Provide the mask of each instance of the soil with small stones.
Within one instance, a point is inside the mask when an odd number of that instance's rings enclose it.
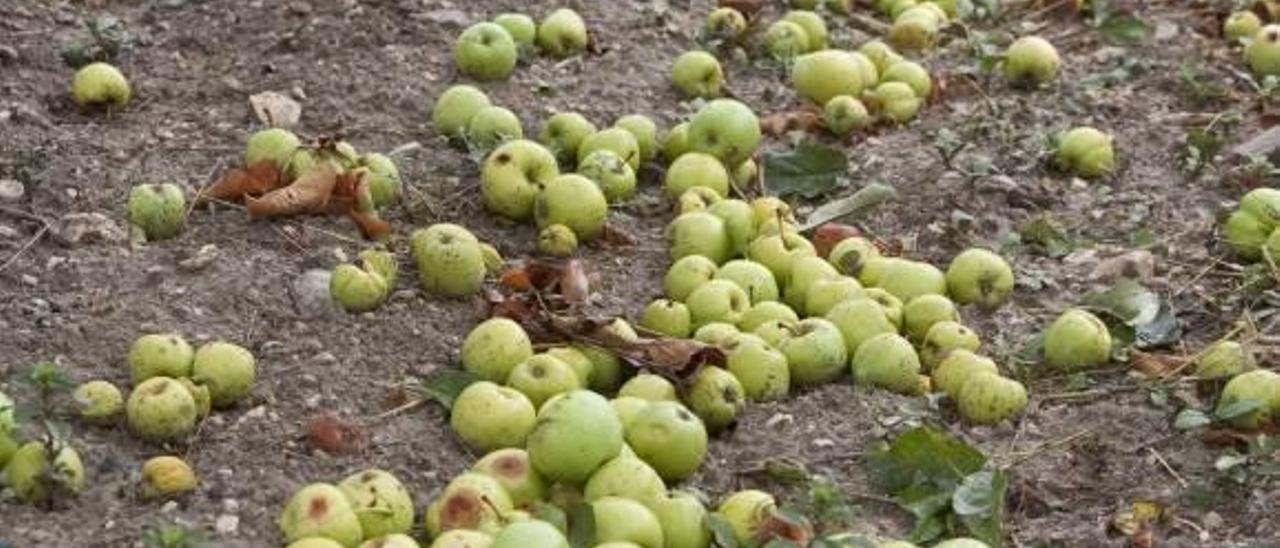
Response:
[[[409,187],[405,204],[388,210],[400,247],[410,229],[436,222],[463,223],[512,259],[533,250],[534,230],[497,221],[481,211],[476,160],[446,144],[427,124],[432,99],[459,79],[451,65],[450,43],[464,26],[513,9],[540,16],[560,4],[542,0],[95,1],[70,3],[2,0],[1,12],[0,177],[22,182],[25,196],[0,206],[0,390],[28,403],[32,395],[16,381],[34,361],[53,360],[77,382],[100,377],[128,386],[123,357],[132,339],[143,333],[174,329],[197,343],[221,338],[247,346],[259,357],[261,376],[251,399],[206,421],[188,444],[167,448],[142,443],[121,429],[72,426],[92,481],[79,498],[52,512],[0,500],[0,540],[16,547],[115,547],[136,545],[143,528],[176,523],[207,531],[216,547],[280,545],[275,518],[294,489],[371,467],[390,469],[411,488],[420,507],[476,457],[450,433],[445,410],[434,405],[380,419],[395,385],[456,364],[461,339],[484,315],[479,302],[424,297],[406,274],[388,304],[372,314],[350,315],[305,305],[305,289],[291,289],[309,269],[329,269],[364,246],[353,226],[337,217],[252,222],[239,210],[194,211],[180,238],[137,248],[96,235],[71,244],[57,238],[59,218],[75,213],[101,214],[122,232],[124,198],[134,183],[173,182],[193,191],[236,160],[247,135],[259,128],[246,97],[268,89],[297,96],[305,108],[299,130],[307,136],[341,135],[363,151],[389,151],[410,143],[396,158]],[[902,242],[909,256],[942,265],[967,245],[1003,248],[1023,280],[1012,303],[995,312],[963,311],[995,357],[1012,370],[1025,343],[1055,315],[1102,282],[1092,276],[1100,261],[1141,245],[1156,254],[1152,287],[1171,299],[1185,325],[1183,354],[1225,334],[1248,308],[1267,330],[1266,301],[1238,297],[1243,275],[1216,235],[1216,215],[1243,193],[1237,160],[1223,156],[1196,176],[1183,171],[1186,128],[1232,110],[1244,116],[1218,118],[1229,144],[1255,134],[1263,123],[1236,50],[1203,31],[1216,25],[1207,2],[1150,2],[1138,14],[1154,31],[1141,47],[1109,47],[1080,18],[1043,11],[1009,17],[997,26],[1015,34],[1038,32],[1058,44],[1065,62],[1061,79],[1046,90],[1019,92],[981,71],[959,32],[923,60],[947,88],[913,123],[846,142],[852,176],[841,196],[873,180],[894,186],[902,197],[857,220],[874,235]],[[690,483],[713,497],[743,486],[788,491],[755,471],[767,458],[788,457],[842,483],[856,507],[855,529],[905,537],[911,516],[883,500],[869,482],[864,456],[875,444],[916,423],[938,423],[1015,467],[1006,523],[1011,544],[1022,546],[1125,546],[1129,540],[1109,527],[1112,516],[1139,501],[1156,501],[1171,513],[1155,527],[1160,546],[1274,546],[1280,543],[1280,488],[1259,478],[1238,483],[1213,469],[1221,450],[1170,427],[1173,413],[1186,403],[1205,404],[1204,395],[1184,385],[1157,393],[1121,366],[1082,377],[1053,379],[1024,364],[1033,400],[1023,420],[995,428],[966,427],[944,405],[852,388],[847,381],[748,409],[736,430],[714,441],[704,470]],[[517,112],[531,135],[554,110],[577,110],[602,126],[627,113],[647,113],[669,128],[694,110],[668,83],[669,62],[690,47],[711,1],[568,2],[586,18],[601,51],[565,61],[534,58],[506,82],[482,85],[496,102]],[[651,181],[636,200],[611,212],[612,221],[637,238],[636,246],[590,244],[581,252],[603,279],[594,310],[634,316],[656,294],[667,262],[661,234],[670,210]],[[58,58],[62,46],[85,38],[81,17],[108,14],[119,17],[139,42],[116,61],[137,88],[134,102],[110,115],[81,113],[67,98],[71,71]],[[1046,135],[1084,123],[1113,132],[1121,154],[1119,173],[1104,182],[1085,183],[1047,169],[1042,156]],[[763,114],[800,106],[779,68],[724,54],[735,95]],[[169,451],[185,455],[201,476],[201,489],[176,503],[151,502],[135,495],[141,462]],[[367,421],[369,447],[361,454],[334,457],[311,449],[303,436],[306,420],[323,411]],[[1076,252],[1049,259],[1015,243],[1017,225],[1048,212],[1077,243]],[[1197,98],[1179,73],[1184,64],[1198,67],[1203,81],[1232,90],[1228,98]],[[967,144],[948,166],[937,152],[936,134],[945,127]],[[868,37],[832,16],[833,43],[854,46]],[[1260,349],[1264,365],[1276,366],[1276,349]]]

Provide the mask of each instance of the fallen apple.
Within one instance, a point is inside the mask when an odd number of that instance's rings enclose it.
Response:
[[[439,535],[434,537],[429,548],[491,548],[493,540],[492,536],[481,532],[463,529],[456,529],[444,532]]]
[[[129,426],[136,434],[145,439],[155,441],[172,441],[184,437],[194,429],[198,413],[196,404],[189,391],[178,381],[169,377],[160,376],[150,378],[135,386],[126,403],[126,415]]]
[[[571,163],[577,160],[577,152],[582,142],[587,136],[597,132],[597,127],[582,115],[576,112],[558,112],[547,119],[538,135],[538,141],[553,151],[555,155],[563,161]]]
[[[751,332],[764,323],[772,321],[781,321],[793,323],[798,322],[799,318],[795,311],[784,303],[773,301],[763,301],[753,304],[743,315],[735,327],[744,332]]]
[[[930,327],[920,345],[919,351],[921,363],[926,370],[934,370],[953,350],[962,349],[974,352],[980,350],[981,344],[979,336],[972,330],[956,321],[942,321],[934,324]]]
[[[592,180],[597,183],[609,203],[619,203],[627,200],[634,196],[636,188],[636,175],[634,170],[624,161],[610,150],[598,150],[587,155],[578,166],[578,173]]]
[[[511,498],[498,481],[486,475],[475,472],[465,472],[451,479],[441,493],[427,508],[424,518],[426,531],[434,538],[447,531],[462,529],[478,531],[487,534],[497,533],[503,526],[505,516],[515,510]]]
[[[704,25],[705,32],[711,37],[722,40],[731,41],[736,40],[744,34],[748,27],[748,22],[743,14],[739,11],[730,7],[719,7],[710,12]]]
[[[591,502],[595,527],[595,544],[611,542],[632,542],[643,548],[664,548],[663,531],[657,517],[645,506],[639,502],[621,497],[603,497]]]
[[[477,238],[465,228],[454,224],[440,223],[424,229],[415,230],[410,236],[412,256],[417,267],[419,285],[424,291],[449,296],[460,296],[474,294],[480,290],[486,273],[486,269]]]
[[[287,542],[292,542],[311,537],[327,538],[349,548],[357,546],[364,539],[360,522],[347,497],[336,487],[329,484],[317,483],[303,487],[292,496],[277,522]]]
[[[459,71],[468,76],[483,81],[505,79],[514,71],[518,56],[518,48],[511,34],[500,25],[489,22],[480,22],[469,27],[460,34],[453,47],[453,59]]]
[[[620,497],[647,504],[652,501],[666,496],[666,487],[662,478],[649,464],[635,456],[624,456],[620,455],[607,462],[594,472],[583,488],[584,499],[589,503],[607,497]]]
[[[959,253],[951,262],[945,275],[949,294],[958,304],[977,304],[985,308],[995,308],[1002,304],[1013,291],[1015,284],[1014,274],[1009,264],[1000,256],[988,250],[979,248],[971,248]]]
[[[467,127],[466,134],[468,146],[473,150],[488,151],[507,141],[523,139],[524,135],[522,123],[515,113],[504,107],[491,105],[481,109],[472,116]]]
[[[53,493],[58,492],[75,494],[82,490],[86,479],[84,466],[78,452],[72,447],[65,445],[49,447],[43,442],[33,441],[20,446],[10,457],[4,471],[4,480],[17,498],[28,503],[44,504]],[[52,449],[54,458],[49,458]]]
[[[1267,76],[1280,75],[1280,25],[1268,24],[1259,29],[1252,37],[1252,41],[1244,48],[1244,56],[1255,77],[1262,78]]]
[[[713,346],[720,346],[727,345],[742,334],[734,325],[727,322],[718,321],[707,323],[697,328],[694,332],[692,338],[696,341]]]
[[[640,169],[641,155],[638,141],[630,131],[619,127],[611,127],[591,134],[583,138],[577,150],[577,162],[582,163],[591,153],[601,150],[607,150],[612,152],[627,163],[633,171]]]
[[[1024,36],[1014,41],[1006,50],[1002,68],[1003,76],[1012,84],[1018,86],[1036,86],[1054,80],[1059,72],[1061,61],[1057,51],[1051,43],[1038,36]]]
[[[861,101],[848,95],[837,95],[825,103],[823,119],[828,130],[839,136],[845,136],[856,130],[867,128],[872,124],[873,120],[866,107]]]
[[[881,119],[888,120],[898,124],[904,124],[915,118],[923,104],[922,100],[916,96],[915,91],[908,85],[902,82],[894,81],[884,81],[864,96],[872,109]]]
[[[537,43],[544,52],[554,57],[565,58],[585,50],[590,40],[585,23],[575,11],[565,8],[560,8],[549,14],[538,27],[537,36]]]
[[[946,321],[959,321],[959,314],[954,303],[946,297],[935,294],[926,294],[915,298],[907,302],[903,309],[903,331],[908,339],[916,343],[923,343],[928,332],[935,324]]]
[[[845,276],[839,276],[834,278],[822,279],[812,282],[806,291],[804,309],[806,316],[813,317],[823,317],[834,307],[842,302],[864,297],[864,290],[861,285],[856,279]]]
[[[667,379],[658,375],[649,373],[641,373],[633,377],[623,384],[617,393],[618,397],[634,397],[653,402],[662,401],[679,401],[675,386]]]
[[[129,102],[132,94],[132,89],[127,79],[115,66],[102,62],[94,62],[80,68],[74,75],[71,89],[73,98],[81,107],[99,105],[122,106]]]
[[[731,258],[731,242],[723,220],[711,213],[700,211],[680,214],[667,227],[667,238],[669,242],[669,253],[672,259],[676,260],[693,255],[699,255],[705,257],[715,264],[720,264]]]
[[[1044,333],[1044,355],[1047,362],[1051,367],[1066,370],[1075,370],[1093,367],[1106,363],[1111,359],[1112,341],[1107,325],[1095,315],[1083,309],[1071,309],[1059,316]]]
[[[194,472],[188,464],[179,457],[171,456],[159,456],[147,460],[142,467],[142,491],[144,496],[150,498],[170,498],[183,495],[195,490],[198,485],[198,480]]]
[[[623,434],[621,422],[606,398],[587,390],[577,390],[568,393],[540,410],[538,421],[527,439],[527,449],[535,469],[551,481],[582,483],[603,464],[618,455],[623,445]]]
[[[793,232],[785,232],[775,235],[758,237],[748,246],[747,258],[766,266],[774,275],[775,279],[781,286],[785,286],[789,283],[792,265],[799,258],[809,256],[816,256],[816,251],[811,243],[801,235]]]
[[[1259,369],[1239,374],[1232,378],[1223,388],[1217,403],[1217,413],[1221,415],[1223,411],[1247,401],[1257,402],[1251,410],[1232,417],[1228,420],[1237,427],[1252,430],[1270,425],[1280,411],[1280,374],[1264,369]]]
[[[735,257],[745,255],[750,243],[756,236],[753,213],[749,204],[743,200],[735,199],[723,199],[708,205],[707,211],[723,220],[730,242],[730,255]],[[696,189],[705,187],[693,187]]]
[[[360,523],[365,538],[373,538],[396,534],[408,534],[412,528],[415,514],[413,497],[399,479],[389,472],[379,469],[369,469],[351,475],[337,484],[338,489],[345,495]]]
[[[878,74],[883,74],[892,65],[904,59],[893,48],[880,39],[875,39],[864,43],[856,50],[872,61],[877,70]]]
[[[672,65],[671,72],[671,79],[676,88],[688,98],[713,98],[719,96],[725,83],[725,78],[719,61],[711,54],[700,50],[686,51],[676,58]]]
[[[921,64],[908,60],[901,60],[883,70],[880,76],[880,82],[901,82],[911,87],[917,97],[926,101],[931,95],[933,87],[932,80],[927,70]]]
[[[515,389],[498,385],[489,381],[478,381],[468,386],[459,394],[450,410],[450,423],[456,433],[471,446],[484,451],[491,451],[502,448],[523,446],[535,424],[535,406],[526,395]]]
[[[1253,11],[1247,10],[1242,10],[1231,13],[1223,22],[1222,29],[1222,33],[1224,37],[1233,42],[1239,42],[1245,39],[1250,39],[1257,34],[1263,24],[1262,20]]]
[[[780,400],[786,397],[790,389],[790,373],[786,356],[770,346],[761,337],[745,334],[732,341],[726,348],[726,369],[737,379],[746,398],[753,401],[765,401]]]
[[[737,284],[731,281],[722,279],[715,279],[702,284],[690,294],[686,302],[693,325],[699,327],[712,322],[723,322],[731,325],[738,322],[751,304],[750,299],[745,291]]]
[[[548,488],[546,480],[532,468],[527,452],[520,448],[505,448],[492,451],[476,461],[471,470],[489,476],[498,482],[506,491],[515,507],[522,508],[546,498]]]
[[[578,238],[572,229],[562,224],[552,224],[539,231],[536,247],[539,253],[553,257],[567,258],[572,256],[578,247]]]
[[[784,292],[784,301],[795,310],[804,310],[809,287],[818,281],[838,278],[839,274],[829,262],[815,255],[799,256],[793,260]]]
[[[827,37],[828,33],[826,25],[822,17],[815,12],[801,9],[789,11],[780,20],[791,22],[803,28],[808,39],[808,46],[805,51],[817,51],[827,48]]]
[[[773,496],[765,492],[757,490],[742,490],[730,494],[721,503],[715,511],[727,520],[733,529],[734,535],[739,543],[746,543],[756,538],[761,525],[776,511],[777,505]]]
[[[127,209],[130,225],[142,231],[147,241],[156,241],[173,238],[183,229],[187,212],[186,202],[183,192],[178,186],[171,184],[146,184],[133,187],[129,194]]]
[[[683,303],[666,299],[657,299],[648,304],[643,313],[640,325],[646,328],[668,336],[680,338],[687,338],[692,332],[692,321],[688,307]]]
[[[190,378],[180,378],[176,379],[191,395],[196,407],[197,413],[197,420],[201,420],[207,417],[212,409],[212,397],[208,386],[204,384],[198,384]]]
[[[389,293],[389,289],[385,279],[377,273],[368,271],[353,264],[341,264],[334,268],[330,278],[330,299],[347,312],[356,313],[369,312],[379,307],[385,300]]]
[[[1027,403],[1027,393],[1025,387],[1017,381],[988,372],[979,372],[964,382],[956,399],[958,409],[962,417],[973,424],[992,425],[1014,417],[1022,412]]]
[[[706,456],[707,444],[707,431],[705,425],[694,413],[677,401],[654,401],[638,411],[627,425],[626,441],[638,457],[648,463],[665,481],[676,482],[686,479],[699,469]]]
[[[117,421],[123,411],[124,405],[124,399],[120,389],[110,382],[103,380],[92,380],[78,386],[72,393],[72,397],[77,407],[79,416],[87,422],[100,425],[108,425]],[[13,427],[12,412],[12,402],[5,402],[6,398],[0,393],[0,433],[5,436]]]
[[[471,330],[463,341],[460,356],[463,367],[480,378],[494,382],[504,382],[513,367],[533,355],[532,344],[527,334],[519,324],[509,318],[495,317],[486,320]]]
[[[732,99],[716,99],[707,103],[690,119],[688,133],[688,144],[692,151],[706,153],[718,158],[725,166],[736,166],[754,155],[762,139],[762,132],[758,118],[752,110],[742,102]]]
[[[665,548],[709,548],[711,535],[709,528],[706,524],[707,512],[702,502],[695,495],[685,492],[672,492],[670,496],[648,503],[648,506],[658,519],[663,531]]]
[[[770,24],[765,33],[765,48],[772,58],[780,62],[787,62],[809,51],[810,39],[803,27],[792,21],[779,20]]]
[[[512,522],[502,528],[493,538],[490,548],[569,548],[570,546],[563,533],[554,526],[546,522],[538,520]]]
[[[366,540],[358,548],[420,548],[419,543],[410,536],[403,534],[393,534]],[[453,548],[464,548],[463,544]],[[289,548],[293,548],[292,544]]]
[[[688,140],[688,122],[683,122],[671,128],[663,139],[662,150],[664,159],[669,163],[690,151]]]
[[[842,333],[836,325],[826,319],[818,318],[808,318],[797,323],[792,331],[779,345],[775,345],[787,358],[793,384],[804,386],[811,386],[832,381],[842,373],[848,362],[849,356]]]
[[[924,262],[905,260],[897,260],[886,266],[876,286],[883,289],[904,302],[909,302],[919,296],[928,294],[947,295],[947,281],[944,273],[932,265]]]
[[[945,393],[954,400],[958,399],[960,392],[968,381],[972,378],[983,373],[999,374],[999,369],[995,362],[989,358],[977,354],[970,350],[961,348],[953,350],[944,357],[934,369],[932,373],[932,388],[937,391]]]
[[[532,218],[537,194],[543,186],[560,175],[555,155],[539,144],[529,140],[515,140],[502,144],[488,156],[482,168],[481,179],[481,194],[487,210],[512,220],[521,221]]]
[[[759,303],[778,300],[779,294],[778,286],[772,272],[765,266],[750,260],[738,259],[724,263],[715,273],[715,278],[728,280],[738,285],[748,296],[751,303]]]
[[[734,375],[724,369],[710,365],[702,367],[694,377],[686,396],[690,409],[700,418],[712,433],[721,431],[732,425],[745,407],[746,397],[743,386]]]
[[[432,124],[438,132],[450,138],[460,138],[464,135],[471,120],[479,111],[491,105],[490,99],[483,91],[471,85],[456,85],[449,88],[437,98],[432,111]],[[288,154],[283,157],[276,153],[277,165],[284,165],[279,160],[288,160]],[[297,146],[297,138],[293,137],[293,148],[289,150],[289,155]],[[252,165],[247,156],[245,165]],[[286,130],[266,130],[284,132]],[[249,141],[252,146],[253,139]]]
[[[730,175],[719,159],[709,154],[697,152],[690,152],[681,156],[671,163],[664,177],[664,187],[668,196],[673,199],[677,198],[690,189],[696,187],[706,187],[715,191],[719,197],[729,196],[730,180]]]
[[[503,13],[494,17],[493,22],[506,30],[516,44],[522,56],[531,51],[536,41],[537,25],[533,19],[526,14],[518,13]]]
[[[540,408],[544,403],[554,396],[582,388],[581,379],[571,366],[556,357],[543,353],[539,353],[532,356],[516,365],[512,370],[506,382],[507,386],[518,390],[526,396],[535,408]]]
[[[907,339],[892,333],[883,333],[869,338],[859,346],[852,360],[852,369],[855,382],[860,385],[868,385],[883,388],[897,393],[910,395],[917,393],[919,385],[920,363],[915,350]]]
[[[1054,157],[1054,161],[1060,168],[1071,171],[1083,178],[1096,178],[1110,173],[1114,168],[1114,157],[1113,140],[1111,136],[1091,127],[1076,127],[1060,135]]]
[[[631,133],[637,142],[639,149],[641,162],[647,162],[655,157],[657,153],[657,138],[658,128],[654,121],[647,116],[639,114],[624,115],[614,122],[614,127],[622,128]]]

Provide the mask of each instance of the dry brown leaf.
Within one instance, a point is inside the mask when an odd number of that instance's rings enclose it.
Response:
[[[633,246],[637,244],[636,237],[611,223],[606,222],[600,235],[600,239],[607,244],[618,246]]]
[[[1134,368],[1149,377],[1158,378],[1164,378],[1176,374],[1186,368],[1189,359],[1181,356],[1166,354],[1148,353],[1135,350],[1131,360]]]
[[[578,259],[571,259],[565,264],[558,282],[560,293],[569,305],[578,305],[585,304],[590,296],[590,281],[585,261]]]
[[[276,190],[285,184],[281,180],[280,171],[273,161],[265,160],[250,166],[246,169],[232,168],[219,180],[201,191],[198,196],[197,205],[210,200],[217,200],[235,202],[240,202],[247,197],[258,196]]]
[[[816,228],[811,240],[819,257],[826,258],[830,252],[837,244],[846,239],[852,237],[858,237],[863,235],[860,229],[851,225],[840,223],[826,223]]]
[[[364,211],[358,211],[352,210],[347,214],[358,227],[365,238],[372,240],[381,240],[390,234],[391,230],[391,225],[386,221],[381,219],[376,210]]]
[[[330,454],[337,455],[357,453],[363,450],[367,442],[367,436],[362,426],[353,421],[330,414],[322,414],[311,418],[307,428],[307,437],[313,446]]]
[[[767,135],[778,136],[783,135],[791,131],[797,131],[816,132],[825,128],[825,123],[822,113],[812,110],[797,110],[770,114],[764,117],[760,122],[762,132]]]
[[[797,546],[809,546],[814,534],[813,526],[806,521],[795,521],[781,514],[775,510],[760,523],[754,540],[761,546],[768,544],[770,540],[781,539]]]
[[[246,198],[246,204],[251,217],[271,217],[323,212],[328,206],[338,178],[334,167],[326,162],[308,171],[288,186],[268,193],[257,199],[250,197]]]

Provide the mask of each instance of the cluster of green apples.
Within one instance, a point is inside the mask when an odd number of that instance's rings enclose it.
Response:
[[[243,158],[244,166],[249,167],[264,161],[270,161],[279,171],[286,180],[295,180],[322,162],[328,163],[339,173],[352,172],[360,175],[368,184],[370,195],[357,197],[362,203],[371,203],[374,208],[380,208],[399,199],[402,189],[400,173],[394,161],[385,155],[374,152],[360,154],[355,147],[345,141],[337,141],[330,147],[312,148],[304,145],[297,135],[283,128],[268,128],[256,132],[248,138]]]
[[[13,490],[18,499],[29,502],[37,502],[43,500],[55,490],[77,492],[82,489],[85,481],[85,471],[79,453],[67,443],[48,445],[40,441],[31,440],[24,443],[21,438],[15,414],[15,402],[4,393],[0,391],[0,482]]]
[[[464,226],[448,223],[439,223],[412,232],[410,236],[410,255],[416,269],[418,286],[427,293],[452,297],[472,295],[479,292],[487,275],[499,273],[503,265],[503,258],[494,246],[480,240]],[[399,260],[394,253],[379,247],[360,251],[357,262],[340,264],[332,270],[329,287],[331,300],[348,313],[372,312],[383,304],[394,289],[399,278]]]
[[[71,90],[73,100],[82,107],[106,106],[115,107],[126,105],[132,96],[132,89],[128,80],[115,66],[102,62],[94,62],[80,68],[74,75]]]
[[[314,483],[303,487],[293,494],[277,521],[289,548],[418,548],[418,543],[409,535],[415,518],[414,499],[400,480],[389,472],[379,469],[368,469],[351,475],[336,484]]]
[[[1237,210],[1231,213],[1224,224],[1223,229],[1227,242],[1240,257],[1252,261],[1263,261],[1267,255],[1271,255],[1273,261],[1280,261],[1280,189],[1268,188],[1253,189],[1243,196]]]
[[[893,21],[888,38],[891,44],[900,49],[910,51],[925,50],[936,45],[940,31],[950,20],[958,15],[958,4],[966,0],[875,0],[874,7],[881,13],[890,17]]]
[[[506,79],[512,74],[520,58],[529,56],[536,49],[557,58],[565,58],[585,50],[589,42],[588,30],[584,21],[575,11],[567,8],[560,8],[547,15],[539,25],[530,16],[520,13],[508,13],[500,14],[490,21],[477,23],[465,29],[456,40],[453,47],[453,58],[459,71],[475,80],[488,81]]]
[[[518,116],[509,109],[493,104],[490,98],[480,89],[470,85],[461,84],[450,87],[439,97],[433,107],[432,118],[433,125],[439,133],[456,142],[463,143],[471,150],[488,151],[507,141],[524,137],[523,125]]]

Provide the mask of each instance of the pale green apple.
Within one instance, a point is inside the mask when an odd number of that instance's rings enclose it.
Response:
[[[471,446],[484,451],[490,451],[507,447],[521,447],[532,430],[535,422],[535,407],[528,397],[517,390],[486,381],[478,381],[466,387],[456,398],[450,411],[450,423],[456,433]]]

